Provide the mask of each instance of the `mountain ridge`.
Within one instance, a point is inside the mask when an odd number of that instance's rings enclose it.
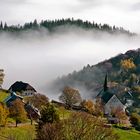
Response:
[[[49,32],[54,32],[57,27],[64,26],[74,26],[79,27],[86,30],[91,30],[93,29],[101,31],[105,31],[111,33],[115,33],[120,34],[118,33],[125,34],[132,36],[137,34],[131,32],[128,30],[126,30],[122,27],[111,26],[107,24],[98,24],[94,22],[84,21],[80,19],[66,18],[68,19],[63,19],[47,20],[42,20],[39,24],[36,19],[32,22],[26,23],[22,26],[18,24],[19,25],[14,25],[8,26],[7,23],[2,24],[4,23],[2,21],[0,24],[0,32],[17,32],[31,30],[29,29],[36,30],[40,30],[42,28],[48,29]]]

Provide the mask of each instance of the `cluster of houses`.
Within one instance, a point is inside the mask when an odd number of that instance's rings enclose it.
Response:
[[[24,97],[32,96],[32,95],[36,94],[36,90],[30,85],[28,83],[20,82],[22,81],[18,81],[16,82],[12,85],[11,86],[9,89],[10,93],[11,93],[4,101],[8,107],[12,105],[12,102],[16,100],[16,99],[20,99],[24,104],[24,107],[27,113],[31,120],[32,119],[36,120],[40,117],[40,113],[39,110],[32,105],[28,102],[27,103],[24,101]]]
[[[122,88],[123,89],[126,87],[113,88],[108,87],[107,75],[106,75],[104,83],[103,88],[98,94],[96,97],[96,101],[99,98],[103,106],[104,114],[107,116],[111,116],[111,113],[112,109],[116,109],[119,108],[125,112],[127,111],[126,108],[131,105],[132,105],[132,98],[133,98],[130,91],[126,90],[126,92],[120,92],[118,91]],[[5,99],[5,102],[7,106],[10,106],[14,100],[19,99],[23,102],[26,110],[30,117],[36,119],[40,117],[40,113],[37,108],[36,108],[32,105],[29,103],[25,103],[23,97],[31,96],[37,93],[36,92],[36,91],[30,84],[22,82],[23,81],[16,81],[9,89],[11,95]],[[73,109],[78,110],[82,109],[78,106],[73,106]],[[64,105],[65,106],[63,103],[57,102],[52,100],[53,103],[56,103],[60,105],[60,106]],[[3,70],[0,70],[0,79],[3,75]],[[110,119],[113,119],[113,117],[110,117]],[[1,87],[1,83],[0,85]]]
[[[102,105],[103,109],[104,116],[107,118],[110,123],[118,123],[121,121],[116,117],[112,116],[112,110],[116,110],[119,109],[121,111],[126,112],[124,113],[129,114],[129,110],[128,112],[127,107],[131,106],[133,102],[133,100],[132,102],[133,97],[130,91],[123,86],[119,86],[109,87],[108,84],[107,75],[106,75],[103,87],[97,95],[96,98],[96,100],[99,100]],[[88,110],[79,105],[73,105],[72,104],[71,109],[79,111],[83,111],[87,112]],[[52,103],[56,104],[60,106],[62,106],[66,108],[67,106],[63,103],[52,100]],[[130,124],[129,119],[129,118],[125,120],[124,120],[123,124],[124,123]]]

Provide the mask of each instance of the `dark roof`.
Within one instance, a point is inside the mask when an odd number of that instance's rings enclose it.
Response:
[[[111,99],[114,94],[111,93],[106,91],[102,97],[103,102],[106,103]]]
[[[112,87],[108,87],[108,80],[107,82],[108,78],[106,73],[103,89],[99,92],[99,93],[96,98],[101,98],[102,102],[105,104],[115,95],[120,101],[124,106],[127,102],[127,99],[131,99],[132,97],[132,96],[130,92],[130,91],[125,90],[126,87],[121,85],[114,86]]]
[[[27,110],[28,116],[29,114],[32,118],[37,119],[40,117],[40,113],[39,110],[32,105],[28,102],[27,102],[24,107],[25,107],[26,112]]]
[[[11,87],[8,89],[15,92],[19,92],[27,90],[32,90],[36,92],[36,91],[32,86],[27,83],[25,83],[21,81],[19,81],[15,82],[12,86],[11,84]]]
[[[131,91],[124,91],[124,88],[126,87],[121,86],[117,86],[112,88],[107,88],[109,89],[105,91],[102,89],[99,93],[96,98],[101,98],[101,99],[105,105],[114,95],[120,100],[120,101],[124,106],[127,102],[127,100],[132,100],[132,96],[129,92]]]
[[[114,94],[115,93],[113,93],[108,90],[104,91],[103,88],[97,96],[97,98],[101,98],[104,104],[105,104],[111,99]]]
[[[14,92],[11,92],[11,95],[7,97],[4,101],[7,105],[8,106],[10,106],[11,102],[12,102],[17,99],[19,99],[23,100],[23,97],[18,95]]]

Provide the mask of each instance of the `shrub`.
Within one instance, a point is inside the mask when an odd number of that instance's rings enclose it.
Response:
[[[94,117],[91,115],[86,113],[80,112],[78,113],[73,113],[69,118],[69,119],[63,121],[63,136],[65,140],[83,140],[95,140],[99,139],[110,140],[114,140],[118,138],[117,136],[113,134],[112,128],[108,128],[104,127],[104,121],[100,118]]]
[[[130,116],[130,121],[133,126],[135,126],[140,125],[140,115],[139,115],[136,113],[132,113],[131,118]]]
[[[102,119],[98,118],[86,113],[80,112],[76,112],[78,113],[72,113],[72,115],[67,119],[51,123],[47,123],[42,126],[41,129],[37,130],[38,135],[36,140],[99,140],[103,139],[106,140],[115,140],[118,138],[117,135],[113,134],[112,128],[108,128],[104,127],[104,123]]]
[[[58,115],[56,110],[54,106],[52,104],[48,104],[48,105],[43,107],[40,113],[41,113],[41,118],[39,120],[37,125],[36,126],[36,131],[37,133],[36,138],[37,136],[36,140],[56,140],[54,139],[58,140],[55,137],[54,131],[56,134],[57,130],[57,123],[55,122],[59,121],[59,115]]]

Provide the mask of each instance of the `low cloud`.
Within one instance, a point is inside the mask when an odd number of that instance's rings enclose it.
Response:
[[[140,2],[139,2],[137,3],[136,3],[131,6],[131,10],[134,11],[140,11]]]
[[[77,71],[81,69],[88,64],[92,65],[116,55],[120,53],[124,53],[126,51],[130,49],[138,49],[140,41],[139,37],[135,38],[129,38],[125,36],[119,35],[117,36],[113,36],[107,33],[92,31],[86,31],[79,28],[73,27],[59,27],[54,34],[50,34],[46,29],[42,29],[40,32],[36,31],[31,31],[20,34],[18,37],[13,35],[7,34],[0,35],[0,59],[1,61],[0,68],[3,68],[5,70],[5,74],[4,87],[7,88],[16,81],[21,81],[28,82],[35,87],[37,91],[45,94],[49,94],[50,97],[54,96],[54,94],[47,90],[53,80],[57,78],[72,72],[72,71],[77,70]]]

